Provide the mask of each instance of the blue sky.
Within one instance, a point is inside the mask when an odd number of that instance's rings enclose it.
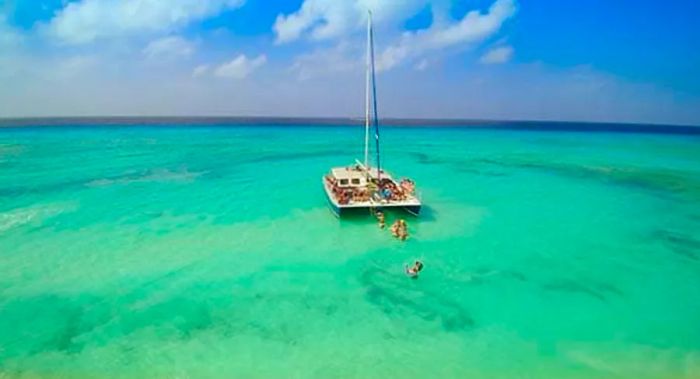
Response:
[[[668,2],[637,0],[538,1],[530,0],[29,0],[0,0],[0,116],[141,115],[269,115],[292,116],[361,116],[363,112],[363,60],[365,9],[372,9],[375,16],[380,114],[389,117],[424,117],[604,121],[700,124],[700,2],[691,0]]]

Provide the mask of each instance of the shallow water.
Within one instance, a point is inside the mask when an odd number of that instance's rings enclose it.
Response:
[[[405,244],[394,240],[367,216],[338,221],[326,207],[320,176],[331,166],[347,164],[361,156],[362,129],[346,127],[80,127],[0,129],[0,377],[116,377],[365,378],[700,378],[700,140],[697,136],[473,130],[454,128],[385,128],[383,162],[396,176],[409,175],[416,180],[427,208],[419,219],[408,218],[411,237]],[[405,278],[402,267],[418,257],[427,265],[418,281]]]

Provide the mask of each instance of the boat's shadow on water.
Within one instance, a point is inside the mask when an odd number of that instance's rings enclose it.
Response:
[[[396,209],[386,208],[382,209],[386,217],[387,223],[389,223],[393,220],[401,219],[414,220],[421,222],[433,222],[437,221],[437,212],[434,208],[424,205],[422,205],[420,214],[416,216],[403,209]],[[358,223],[375,222],[376,218],[371,210],[359,208],[361,209],[345,209],[339,219],[340,221]]]

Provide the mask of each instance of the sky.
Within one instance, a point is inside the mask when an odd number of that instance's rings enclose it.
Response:
[[[700,0],[608,0],[47,0],[0,0],[0,117],[51,116],[248,116],[361,117],[364,113],[364,63],[367,11],[372,10],[375,33],[379,113],[381,117],[665,123],[700,125]]]

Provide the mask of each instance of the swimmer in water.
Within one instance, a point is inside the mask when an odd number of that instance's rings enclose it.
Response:
[[[407,225],[405,221],[406,220],[401,219],[400,221],[399,219],[399,226],[397,234],[397,236],[400,240],[404,241],[408,238],[408,234]]]
[[[394,222],[391,227],[391,231],[393,236],[398,238],[401,229],[401,225],[400,220],[398,220]]]
[[[376,216],[378,220],[380,229],[384,229],[385,227],[385,216],[383,212],[379,210],[376,212]]]
[[[417,260],[412,267],[410,267],[406,266],[406,271],[407,275],[413,278],[417,278],[419,274],[420,270],[421,272],[424,266],[423,263]]]

